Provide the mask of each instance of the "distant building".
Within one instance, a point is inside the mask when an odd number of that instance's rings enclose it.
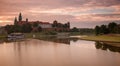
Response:
[[[15,24],[16,26],[16,24],[21,26],[25,24],[29,24],[27,23],[31,24],[33,27],[32,28],[34,32],[34,30],[37,31],[39,26],[40,27],[42,28],[42,31],[61,31],[59,32],[64,31],[70,31],[70,23],[69,22],[64,24],[60,23],[59,24],[56,20],[52,23],[39,21],[29,21],[27,17],[25,22],[24,20],[23,22],[22,18],[22,14],[20,12],[19,17],[18,21],[19,20],[18,22],[15,16],[14,26]],[[37,26],[38,27],[35,27],[33,26],[36,22]]]
[[[41,28],[52,28],[52,24],[48,22],[40,22],[39,25]]]
[[[35,21],[27,21],[29,22],[23,21],[19,21],[18,24],[19,25],[21,26],[28,23],[32,25],[36,24],[34,23],[38,24],[38,27],[41,27],[44,31],[51,30],[52,30],[52,24],[48,22]],[[33,30],[37,30],[39,28],[33,27]]]
[[[56,31],[61,32],[66,31],[70,31],[70,23],[64,23],[66,24],[58,23],[54,23],[56,24],[52,23],[54,24],[48,22],[36,21],[27,21],[29,22],[24,21],[20,21],[19,23],[18,21],[18,25],[22,26],[23,25],[28,23],[32,25],[34,25],[34,23],[38,24],[38,27],[41,27],[43,31]],[[35,30],[37,30],[37,28],[35,27],[32,28]],[[54,27],[54,25],[55,25],[55,26]]]
[[[35,21],[27,21],[29,22],[24,21],[20,21],[19,23],[18,21],[18,25],[22,25],[21,26],[28,23],[32,25],[35,23],[39,24],[37,25],[40,26],[42,28],[52,28],[52,24],[48,22]]]

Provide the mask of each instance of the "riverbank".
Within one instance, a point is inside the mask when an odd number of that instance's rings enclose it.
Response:
[[[43,37],[44,36],[46,37],[49,36],[47,37],[52,36],[68,36],[81,35],[79,32],[40,32],[38,33],[24,33],[26,38],[33,38],[33,34],[35,37]]]
[[[117,43],[120,43],[120,36],[119,35],[81,36],[80,37],[79,36],[76,36],[76,38],[82,39],[82,40],[89,40],[89,41],[102,41],[102,42],[117,42]],[[74,37],[75,37],[75,36]]]
[[[54,35],[52,34],[39,33],[25,33],[24,36],[25,34],[25,38],[47,38],[52,39],[48,37],[54,37],[65,38],[69,38],[70,34],[69,36],[69,33],[59,33]]]
[[[59,36],[63,35],[67,36],[66,35],[72,36],[83,35],[95,35],[93,33],[89,33],[75,32],[61,32],[51,31],[47,31],[45,32],[35,32],[31,33],[33,32],[29,33],[24,33],[25,37],[28,38],[33,38],[33,34],[35,37],[48,36],[48,37],[51,36],[56,36],[61,35]],[[7,37],[7,33],[6,35],[2,34],[3,35],[0,35],[1,40],[2,38],[6,38]]]
[[[0,39],[6,38],[7,35],[0,35]]]

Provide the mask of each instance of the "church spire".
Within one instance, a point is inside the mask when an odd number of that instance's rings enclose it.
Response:
[[[20,22],[21,20],[22,22],[22,14],[20,13],[18,18]]]
[[[15,17],[14,21],[14,25],[18,25],[17,24],[18,20],[17,22],[17,17]]]

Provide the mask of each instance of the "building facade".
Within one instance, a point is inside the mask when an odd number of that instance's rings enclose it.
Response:
[[[21,26],[25,24],[29,24],[32,25],[32,29],[35,30],[39,30],[39,27],[42,28],[42,31],[61,31],[59,32],[64,31],[70,31],[70,23],[69,22],[64,24],[57,22],[56,20],[52,23],[48,22],[36,21],[29,21],[27,17],[25,22],[24,20],[23,22],[22,18],[22,14],[20,12],[19,17],[17,22],[17,18],[15,16],[14,25],[20,25]]]

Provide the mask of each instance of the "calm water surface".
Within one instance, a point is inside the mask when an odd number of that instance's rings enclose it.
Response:
[[[16,42],[1,42],[0,47],[0,66],[120,66],[120,53],[118,52],[113,52],[109,51],[106,47],[105,49],[102,47],[103,50],[100,49],[101,45],[97,44],[96,43],[91,41],[77,40],[69,40],[63,39],[54,41],[54,42],[35,39],[25,39],[24,41]]]

